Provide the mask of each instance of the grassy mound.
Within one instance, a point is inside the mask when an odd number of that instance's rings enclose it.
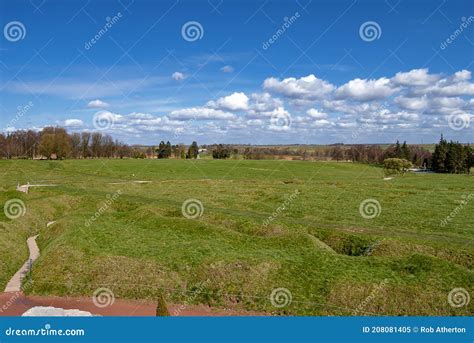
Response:
[[[0,216],[1,273],[0,285],[4,285],[26,258],[26,237],[38,232],[41,255],[34,267],[33,285],[26,291],[33,294],[89,296],[99,287],[109,287],[117,298],[149,299],[155,301],[162,296],[168,301],[179,304],[206,304],[217,307],[263,311],[273,314],[323,315],[467,315],[473,312],[472,304],[458,308],[451,307],[447,301],[450,290],[461,287],[469,290],[474,281],[472,268],[474,233],[471,203],[446,226],[439,224],[457,205],[472,181],[464,175],[407,175],[390,183],[384,182],[380,168],[357,164],[280,161],[83,160],[79,161],[0,161],[0,166],[10,171],[0,176],[4,188],[0,193],[3,202],[14,197],[22,198],[28,208],[25,216],[14,220]],[[26,175],[20,182],[48,180],[59,187],[32,189],[28,195],[13,191],[19,175]],[[366,199],[377,199],[382,207],[379,215],[368,220],[359,214],[360,203]],[[198,199],[203,205],[202,215],[190,220],[182,215],[182,204],[189,199]],[[57,220],[56,225],[46,228],[46,221]],[[283,306],[275,305],[275,300],[288,300]],[[150,180],[147,184],[133,183],[132,180]],[[280,298],[273,296],[282,290],[287,293]]]

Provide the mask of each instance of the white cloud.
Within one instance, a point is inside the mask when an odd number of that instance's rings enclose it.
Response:
[[[138,135],[142,134],[147,135],[151,133],[166,133],[175,132],[178,128],[183,126],[183,122],[181,121],[171,119],[165,116],[156,116],[149,113],[141,113],[133,112],[129,114],[120,114],[107,111],[99,111],[94,115],[94,119],[100,124],[101,120],[105,123],[112,123],[112,125],[106,125],[107,128],[103,130],[113,134]]]
[[[84,126],[84,122],[82,120],[78,119],[66,119],[63,124],[66,127],[71,128],[75,128]]]
[[[100,109],[107,108],[111,105],[110,104],[101,100],[97,99],[89,102],[87,106],[89,108],[98,108]]]
[[[403,109],[407,110],[423,112],[429,113],[444,113],[450,109],[458,109],[462,108],[466,105],[466,101],[459,97],[431,97],[424,95],[420,97],[409,97],[399,96],[394,99],[394,104]]]
[[[467,82],[459,82],[447,85],[439,84],[434,87],[426,89],[427,91],[440,96],[454,97],[461,96],[474,96],[474,83]]]
[[[466,103],[462,98],[458,97],[436,97],[431,99],[431,103],[433,107],[442,108],[459,108],[463,107]]]
[[[134,112],[128,115],[129,118],[143,120],[152,119],[154,118],[153,115],[152,115],[148,113],[138,113]]]
[[[306,112],[311,118],[316,119],[324,119],[328,117],[327,113],[323,112],[313,108],[311,108]]]
[[[349,98],[359,101],[368,101],[372,100],[381,99],[391,95],[396,92],[396,89],[392,87],[388,78],[384,77],[376,80],[359,79],[359,78],[354,79],[343,85],[336,90],[336,97],[340,99]]]
[[[423,95],[447,97],[472,96],[474,95],[474,83],[470,82],[469,81],[471,77],[471,72],[466,70],[462,70],[457,72],[450,76],[439,79],[434,83],[429,84],[425,87],[416,87],[408,90],[408,94],[415,96]]]
[[[336,113],[340,113],[350,115],[358,115],[366,113],[373,113],[382,110],[385,105],[372,102],[352,102],[348,100],[325,100],[320,103],[325,110]]]
[[[191,119],[198,120],[228,120],[235,119],[235,115],[231,113],[222,111],[223,110],[217,110],[212,108],[202,107],[192,107],[173,111],[169,114],[169,118],[179,120],[187,120]]]
[[[382,111],[372,117],[372,121],[377,124],[398,124],[402,121],[415,121],[419,119],[418,114],[413,112],[405,111],[392,112],[388,110]]]
[[[225,73],[231,73],[235,70],[234,69],[232,66],[228,65],[224,66],[223,66],[220,70]]]
[[[271,112],[270,123],[271,124],[267,127],[271,130],[274,131],[289,131],[291,126],[292,118],[291,114],[286,110],[282,107],[279,107]]]
[[[471,72],[467,70],[463,70],[455,73],[453,77],[453,81],[467,81],[471,79]]]
[[[224,109],[234,111],[240,110],[244,110],[248,109],[248,104],[249,98],[242,92],[236,92],[230,95],[220,98],[216,101],[209,101],[207,104],[208,107]]]
[[[427,68],[423,69],[414,69],[408,72],[398,72],[392,79],[392,83],[393,81],[396,85],[411,86],[427,86],[435,82],[440,79],[440,75],[430,75]]]
[[[313,100],[316,99],[321,99],[327,96],[334,90],[334,86],[326,81],[322,80],[311,74],[311,75],[297,79],[292,77],[281,80],[272,77],[265,80],[263,84],[264,89],[275,93],[283,95],[289,98]]]
[[[185,79],[186,78],[185,74],[184,74],[180,72],[174,72],[171,76],[173,80],[180,81]]]
[[[249,107],[246,113],[247,118],[252,119],[256,119],[264,117],[269,117],[272,115],[272,111],[280,107],[283,107],[284,104],[282,100],[278,98],[273,98],[270,94],[265,92],[266,93],[252,93],[250,96]]]
[[[400,108],[410,110],[424,111],[428,106],[429,104],[428,98],[426,96],[418,97],[411,97],[397,96],[394,101]]]
[[[438,131],[449,130],[446,117],[453,113],[465,113],[473,122],[474,100],[474,85],[471,81],[471,71],[463,70],[450,74],[430,74],[427,69],[415,69],[376,79],[355,78],[338,86],[312,75],[299,78],[291,77],[280,79],[271,77],[264,80],[261,91],[250,93],[237,91],[217,99],[183,108],[175,107],[179,100],[173,98],[169,106],[161,106],[162,97],[139,103],[131,100],[120,108],[130,109],[127,115],[103,111],[97,113],[113,120],[113,126],[106,132],[124,137],[175,137],[165,135],[180,132],[188,139],[222,135],[222,141],[230,141],[233,136],[235,141],[246,142],[290,142],[312,141],[316,138],[329,137],[337,141],[350,142],[351,129],[363,127],[364,133],[359,140],[368,142],[372,134],[384,134],[383,139],[391,134],[416,135],[436,127]],[[93,129],[90,120],[68,119],[59,123],[68,127]],[[110,105],[97,98],[89,103],[87,107],[103,109]],[[474,130],[473,125],[459,132],[462,140]],[[278,131],[281,141],[271,137]],[[168,75],[164,84],[168,84],[170,80]]]

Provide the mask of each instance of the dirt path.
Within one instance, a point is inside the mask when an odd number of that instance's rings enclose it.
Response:
[[[37,235],[31,237],[27,239],[27,243],[29,251],[29,258],[15,274],[8,283],[5,289],[5,292],[17,292],[21,291],[22,279],[27,272],[28,272],[31,265],[40,255],[39,249],[36,242]]]
[[[18,184],[16,188],[17,191],[27,193],[29,192],[29,188],[32,187],[53,187],[58,185],[52,184],[29,184],[29,183],[25,185],[20,185]]]

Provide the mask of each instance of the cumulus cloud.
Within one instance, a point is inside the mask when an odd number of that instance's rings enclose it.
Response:
[[[359,78],[352,80],[338,88],[336,91],[336,97],[342,99],[346,98],[350,98],[359,101],[368,101],[372,100],[381,99],[391,95],[397,91],[393,88],[388,78],[384,77],[376,80],[359,79]]]
[[[96,117],[112,118],[113,123],[108,132],[137,136],[148,136],[154,133],[161,135],[179,132],[199,139],[215,134],[224,137],[245,137],[247,143],[265,137],[271,137],[266,142],[277,142],[282,141],[297,142],[306,137],[311,140],[315,137],[331,137],[339,141],[350,142],[353,130],[363,128],[363,141],[372,134],[398,133],[404,135],[408,133],[418,134],[422,131],[434,128],[449,130],[447,118],[454,114],[473,123],[474,101],[474,84],[471,80],[471,71],[461,70],[451,74],[431,74],[427,68],[399,72],[376,79],[355,78],[337,85],[312,75],[301,77],[289,77],[281,79],[270,77],[264,80],[261,89],[253,92],[236,91],[216,99],[182,108],[168,107],[155,109],[161,114],[139,111],[123,114],[106,111],[107,103],[98,99],[91,101],[87,107],[102,109]],[[61,123],[68,127],[94,129],[89,121],[84,123],[81,119],[69,119]],[[473,124],[458,132],[473,132]]]
[[[290,113],[282,107],[279,107],[271,112],[269,129],[273,131],[289,131],[291,126],[292,121],[292,117]]]
[[[436,82],[432,82],[422,87],[415,87],[407,89],[407,94],[410,96],[417,96],[425,94],[431,96],[451,97],[468,96],[474,96],[474,84],[470,82],[471,76],[471,72],[466,70],[461,70],[450,76],[441,77],[441,75],[436,75]]]
[[[278,108],[283,106],[283,102],[281,99],[272,97],[269,93],[265,92],[266,93],[252,93],[250,97],[249,107],[246,114],[248,118],[252,118],[257,119],[263,117],[270,117],[273,111]]]
[[[205,127],[213,132],[224,132],[245,135],[258,135],[270,131],[276,134],[292,134],[295,139],[303,135],[312,135],[318,132],[335,137],[344,133],[346,138],[351,136],[351,131],[363,125],[366,134],[405,130],[412,132],[429,127],[448,127],[444,117],[456,111],[472,112],[474,108],[474,101],[470,95],[474,86],[470,81],[471,73],[465,69],[450,75],[430,74],[428,69],[415,69],[405,72],[400,72],[390,76],[373,79],[354,78],[338,86],[312,75],[299,78],[291,77],[281,79],[270,77],[263,81],[263,92],[256,92],[248,95],[243,92],[236,92],[218,99],[209,101],[203,107],[193,107],[172,111],[168,116],[169,120],[181,121],[189,119],[203,120]]]
[[[305,99],[309,100],[322,99],[334,90],[334,86],[330,83],[318,78],[312,74],[298,79],[292,77],[281,80],[272,77],[265,80],[263,84],[263,88],[268,91],[283,95],[289,98]]]
[[[431,93],[435,95],[450,97],[465,96],[474,96],[474,84],[469,82],[462,81],[460,82],[455,82],[451,83],[445,82],[439,82],[436,86],[428,88],[426,91]]]
[[[97,99],[95,100],[93,100],[88,103],[87,107],[90,108],[100,109],[107,108],[111,105],[110,104],[101,100]]]
[[[435,82],[440,79],[440,75],[430,75],[427,68],[422,69],[414,69],[408,72],[399,72],[392,78],[392,82],[398,85],[409,86],[427,86]]]
[[[229,112],[224,112],[224,111],[206,107],[192,107],[173,111],[169,114],[169,118],[179,120],[191,120],[189,119],[198,120],[230,120],[235,118],[235,115]]]
[[[224,66],[223,66],[220,70],[225,73],[231,73],[235,70],[234,69],[232,66],[228,65]]]
[[[312,129],[327,128],[333,125],[333,123],[327,119],[323,118],[314,118],[310,116],[295,116],[293,119],[293,128],[300,129],[298,130],[307,129]]]
[[[306,112],[311,118],[318,119],[324,119],[328,117],[327,113],[321,111],[313,108],[311,108]]]
[[[84,122],[82,120],[78,119],[66,119],[63,124],[65,127],[70,128],[76,128],[84,126]]]
[[[471,72],[467,70],[461,70],[463,71],[459,71],[454,74],[452,79],[454,80],[452,81],[467,81],[471,79]]]
[[[207,106],[214,108],[218,108],[232,111],[243,110],[248,109],[248,104],[249,98],[242,92],[236,92],[230,95],[220,98],[215,101],[208,101]]]
[[[411,97],[397,96],[394,101],[400,108],[410,110],[414,110],[421,111],[425,110],[428,106],[429,102],[427,96],[417,97]]]
[[[173,80],[178,81],[184,80],[186,78],[185,74],[184,74],[180,72],[174,72],[171,76]]]

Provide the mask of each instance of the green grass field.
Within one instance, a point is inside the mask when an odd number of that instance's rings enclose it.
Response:
[[[0,288],[4,286],[27,257],[26,238],[38,232],[41,255],[33,269],[33,285],[26,290],[28,294],[90,296],[99,287],[109,287],[118,298],[155,299],[162,291],[167,302],[205,304],[216,307],[261,311],[271,314],[320,315],[473,315],[474,302],[459,308],[449,306],[448,295],[453,288],[464,288],[471,292],[474,281],[474,200],[468,203],[443,227],[440,222],[460,205],[464,195],[474,193],[474,177],[469,175],[410,174],[383,181],[383,170],[374,166],[329,162],[218,160],[120,160],[10,161],[1,160],[0,165],[0,202],[15,198],[24,200],[27,214],[13,221],[0,212]],[[198,199],[205,207],[201,217],[192,220],[183,216],[181,206],[186,199]],[[380,204],[380,214],[372,219],[366,219],[359,213],[359,205],[366,199],[376,199]],[[270,294],[276,288],[285,288],[291,293],[292,303],[280,308],[271,305]],[[56,187],[31,188],[28,195],[15,191],[16,183],[56,184]],[[46,222],[56,220],[56,225],[46,228]],[[267,220],[274,212],[279,212],[271,222]],[[149,183],[131,183],[138,180],[153,181]],[[97,212],[96,221],[87,222]]]

